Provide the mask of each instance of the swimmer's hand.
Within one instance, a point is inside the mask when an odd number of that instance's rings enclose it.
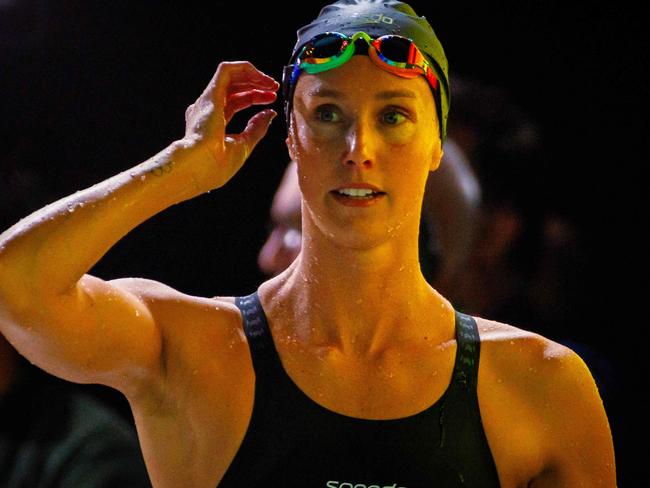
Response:
[[[272,120],[277,114],[273,109],[264,110],[251,117],[245,129],[239,134],[226,134],[226,127],[236,113],[253,105],[261,105],[274,103],[280,85],[274,79],[255,68],[253,64],[247,61],[221,62],[214,76],[200,97],[186,109],[186,130],[184,138],[176,143],[198,155],[202,164],[209,165],[203,172],[207,181],[200,182],[205,191],[221,187],[236,174],[257,144],[265,135]]]

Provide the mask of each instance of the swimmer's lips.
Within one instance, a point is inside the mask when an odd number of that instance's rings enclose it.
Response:
[[[354,207],[364,207],[372,205],[376,203],[387,194],[375,186],[365,183],[352,183],[341,187],[338,189],[330,191],[336,201],[344,205]],[[367,189],[373,192],[372,196],[363,198],[364,197],[354,197],[345,195],[338,192],[338,191],[346,188],[355,189]]]

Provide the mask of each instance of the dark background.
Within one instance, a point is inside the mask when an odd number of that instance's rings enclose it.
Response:
[[[418,1],[410,4],[430,21],[446,49],[451,71],[501,86],[540,124],[548,160],[544,167],[530,167],[522,184],[544,181],[543,206],[573,222],[580,234],[581,256],[575,271],[579,284],[574,298],[575,328],[566,334],[591,345],[614,364],[617,381],[606,403],[616,446],[620,486],[634,486],[640,466],[631,443],[644,420],[641,398],[647,391],[644,342],[647,323],[640,276],[647,276],[642,228],[648,228],[642,198],[648,187],[641,173],[648,161],[645,140],[647,40],[647,16],[623,3],[605,2],[451,2],[447,4]],[[184,109],[200,95],[220,61],[247,59],[280,82],[282,66],[294,46],[296,29],[317,15],[321,3],[216,3],[207,8],[196,3],[0,0],[0,187],[0,226],[3,230],[41,206],[121,172],[150,157],[184,134]],[[186,293],[206,296],[248,294],[265,278],[257,268],[256,255],[266,236],[267,210],[288,158],[281,104],[274,105],[279,116],[241,171],[223,188],[171,208],[144,223],[116,245],[91,272],[103,278],[140,276],[162,281]],[[236,115],[231,131],[241,130],[256,108]],[[124,410],[122,399],[97,390]]]

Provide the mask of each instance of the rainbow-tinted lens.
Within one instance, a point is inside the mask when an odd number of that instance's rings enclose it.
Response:
[[[319,62],[319,60],[325,60],[341,54],[349,43],[349,40],[344,36],[334,33],[327,33],[315,37],[305,48],[300,57],[303,61],[308,63],[313,62]]]
[[[425,75],[435,89],[437,85],[437,80],[426,59],[411,39],[396,35],[385,35],[373,40],[366,32],[359,32],[350,37],[340,33],[329,32],[316,36],[307,43],[297,58],[295,76],[302,70],[312,74],[335,68],[348,61],[354,53],[355,43],[358,39],[364,39],[372,48],[369,53],[372,60],[380,67],[396,75],[410,78],[420,74]]]
[[[407,62],[412,64],[411,48],[417,49],[411,40],[400,36],[392,35],[387,35],[374,40],[372,44],[387,62],[394,63],[406,66]]]
[[[336,32],[329,32],[317,35],[307,42],[295,58],[295,62],[284,67],[283,76],[283,93],[285,101],[285,117],[289,127],[293,93],[299,76],[302,71],[313,74],[333,69],[347,62],[354,55],[356,47],[363,47],[356,42],[362,40],[368,44],[368,54],[373,63],[382,69],[398,76],[406,78],[412,78],[422,75],[427,79],[434,93],[439,120],[442,120],[442,102],[440,88],[437,77],[429,61],[411,39],[397,35],[385,35],[374,39],[364,32],[360,31],[351,36]],[[444,128],[441,124],[441,139],[444,139]]]
[[[338,33],[326,33],[314,37],[305,47],[298,58],[297,66],[301,69],[311,74],[317,73],[335,68],[347,62],[354,53],[354,43],[353,39]]]

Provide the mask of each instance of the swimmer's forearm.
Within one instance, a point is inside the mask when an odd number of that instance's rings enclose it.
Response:
[[[0,235],[0,325],[13,321],[23,325],[30,312],[47,312],[34,302],[58,303],[61,296],[70,298],[84,276],[114,244],[139,224],[170,206],[224,185],[241,167],[257,144],[265,135],[275,113],[272,109],[259,112],[250,118],[245,129],[240,134],[226,134],[226,127],[234,114],[254,105],[265,105],[275,101],[279,84],[271,77],[259,71],[249,61],[221,62],[212,79],[202,94],[185,112],[186,128],[184,137],[148,160],[107,180],[51,204],[27,217]],[[77,310],[76,320],[83,320],[85,302],[80,299],[69,308]]]
[[[170,206],[196,196],[208,190],[210,177],[207,173],[210,167],[196,151],[177,141],[164,150],[138,165],[93,186],[57,201],[28,216],[0,235],[0,298],[11,289],[11,293],[17,292],[16,287],[24,287],[25,299],[41,293],[64,293],[72,288],[82,276],[96,264],[107,251],[125,235],[144,221]]]

